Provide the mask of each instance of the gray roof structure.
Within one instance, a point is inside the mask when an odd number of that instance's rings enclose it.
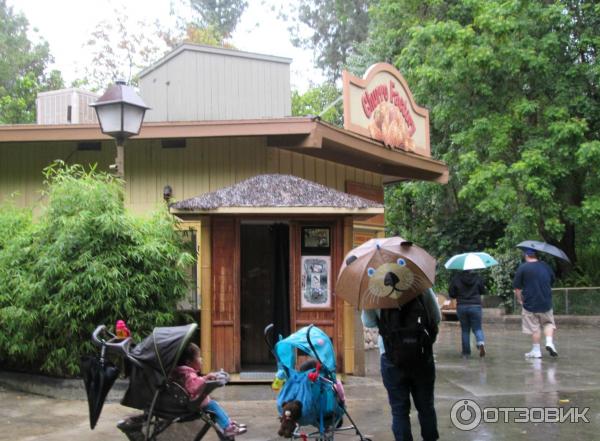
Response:
[[[370,209],[380,209],[383,213],[383,205],[377,202],[353,195],[348,194],[314,182],[291,175],[273,174],[255,176],[231,186],[174,203],[169,207],[173,210],[180,211],[191,211],[212,210],[228,207],[270,207],[315,207],[349,209],[353,210]]]

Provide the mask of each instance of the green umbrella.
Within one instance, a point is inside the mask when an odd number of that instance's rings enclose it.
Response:
[[[484,252],[467,252],[469,253],[464,253],[453,256],[445,263],[445,268],[452,270],[461,270],[484,269],[498,264],[498,262],[490,255]]]

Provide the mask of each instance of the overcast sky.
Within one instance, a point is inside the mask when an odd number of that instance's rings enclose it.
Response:
[[[80,76],[86,59],[83,46],[96,24],[103,20],[110,20],[116,7],[135,21],[153,22],[157,19],[166,25],[172,24],[169,18],[170,0],[8,0],[8,4],[14,7],[14,11],[21,11],[27,18],[31,27],[38,28],[38,33],[49,42],[51,52],[56,61],[52,67],[61,71],[67,85]],[[286,24],[277,18],[277,14],[269,8],[269,4],[287,4],[286,0],[248,0],[248,5],[232,39],[235,48],[246,51],[292,58],[291,73],[292,88],[304,91],[308,88],[311,80],[316,83],[322,82],[323,78],[319,71],[313,68],[313,53],[295,48],[290,42]]]

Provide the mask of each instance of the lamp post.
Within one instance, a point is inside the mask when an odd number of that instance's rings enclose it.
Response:
[[[126,85],[125,81],[119,80],[114,85],[110,86],[98,100],[89,105],[95,109],[100,125],[102,132],[112,137],[116,140],[116,149],[117,151],[115,163],[109,167],[116,172],[117,176],[124,178],[125,174],[124,165],[124,150],[123,146],[126,139],[139,133],[146,110],[149,108],[137,94],[133,88]]]

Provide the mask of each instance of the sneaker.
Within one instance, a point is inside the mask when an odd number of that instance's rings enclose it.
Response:
[[[538,351],[533,350],[525,354],[525,357],[528,358],[542,358],[542,356],[541,351],[537,350]]]
[[[240,428],[244,428],[245,429],[247,428],[247,424],[236,422],[238,421],[231,420],[231,424],[232,424]]]
[[[479,352],[479,356],[482,357],[484,357],[486,354],[485,348],[484,344],[479,344],[481,345],[478,345]]]
[[[231,423],[230,424],[223,432],[223,434],[227,437],[234,437],[236,436],[241,435],[247,432],[246,428],[239,427]]]
[[[545,349],[546,347],[546,349],[552,357],[557,357],[558,355],[558,354],[555,347],[553,343],[549,343],[551,344],[546,344]]]

